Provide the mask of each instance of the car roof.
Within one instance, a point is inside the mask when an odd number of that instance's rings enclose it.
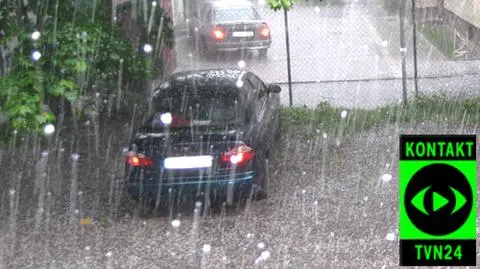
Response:
[[[250,1],[244,0],[207,0],[206,2],[212,5],[213,7],[218,8],[230,8],[253,7],[253,5]]]
[[[248,71],[236,69],[205,69],[201,70],[196,70],[178,71],[173,73],[159,86],[155,95],[159,94],[162,89],[168,89],[172,90],[175,88],[181,87],[181,85],[219,85],[217,89],[213,89],[212,87],[198,87],[205,91],[209,91],[213,92],[221,89],[222,92],[238,95],[242,95],[245,94],[244,88],[236,86],[238,81],[241,80]]]

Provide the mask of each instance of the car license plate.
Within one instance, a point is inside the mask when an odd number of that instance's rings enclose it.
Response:
[[[247,32],[233,32],[232,35],[234,37],[251,37],[255,34],[254,33],[250,31],[245,31]]]
[[[171,157],[165,158],[164,163],[164,168],[167,169],[184,169],[207,168],[212,166],[213,158],[212,156],[183,156],[181,157]]]

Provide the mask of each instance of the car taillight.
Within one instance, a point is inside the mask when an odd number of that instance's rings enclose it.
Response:
[[[127,156],[127,164],[133,167],[152,167],[153,165],[153,160],[150,158],[149,158],[142,154],[133,153],[129,153]]]
[[[211,29],[210,33],[212,38],[218,41],[220,40],[224,40],[226,37],[226,29],[222,27],[215,27]]]
[[[270,29],[266,24],[262,26],[259,31],[261,38],[268,39],[272,38],[271,37],[271,34]]]
[[[229,151],[222,154],[221,159],[223,162],[231,165],[242,166],[248,163],[249,161],[253,159],[255,152],[252,148],[246,145],[239,145],[229,150]]]

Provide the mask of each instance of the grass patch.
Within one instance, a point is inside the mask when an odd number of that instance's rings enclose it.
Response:
[[[310,137],[319,132],[324,133],[337,135],[341,130],[343,136],[360,132],[376,127],[397,123],[421,123],[422,121],[429,120],[437,123],[480,124],[480,97],[476,97],[453,99],[444,95],[437,95],[435,96],[419,96],[416,100],[411,102],[406,106],[399,104],[386,106],[375,109],[347,109],[339,107],[334,107],[325,102],[320,104],[314,109],[301,107],[287,108],[283,108],[281,112],[283,131],[298,133]],[[343,111],[346,111],[346,117],[342,119],[341,115]]]
[[[442,54],[450,59],[454,58],[455,45],[454,38],[454,34],[448,25],[437,25],[437,26],[429,24],[424,24],[417,27],[417,28],[420,33],[439,50]]]

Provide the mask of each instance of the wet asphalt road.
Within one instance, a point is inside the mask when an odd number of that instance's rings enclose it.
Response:
[[[3,155],[3,162],[10,165],[8,170],[4,171],[2,196],[1,219],[0,268],[261,268],[397,268],[398,262],[397,218],[398,198],[397,156],[399,132],[436,132],[455,133],[465,131],[479,134],[478,129],[455,126],[443,126],[427,123],[414,128],[407,126],[391,126],[358,134],[345,140],[340,147],[334,146],[330,137],[324,139],[321,132],[311,140],[295,135],[285,134],[276,154],[270,161],[271,198],[226,210],[200,215],[195,215],[193,201],[171,212],[166,208],[150,218],[142,218],[136,215],[133,205],[128,198],[118,198],[116,187],[121,161],[121,152],[125,142],[118,134],[128,130],[128,126],[109,126],[110,130],[101,130],[100,144],[105,146],[99,153],[100,158],[95,158],[95,136],[79,138],[84,141],[77,149],[65,140],[63,152],[49,154],[51,165],[43,169],[40,150],[30,159],[33,148],[29,146],[30,154],[19,153],[16,163],[10,161],[8,156]],[[72,165],[72,152],[78,153],[78,175]],[[80,217],[92,217],[93,222],[81,222]],[[391,180],[386,182],[381,179],[387,174],[392,175]],[[386,240],[389,233],[394,233],[393,241]],[[15,183],[22,188],[11,192]],[[85,126],[83,131],[92,130],[92,126]],[[176,228],[170,223],[178,219]],[[9,210],[9,199],[13,208]],[[68,213],[72,209],[73,217]]]

